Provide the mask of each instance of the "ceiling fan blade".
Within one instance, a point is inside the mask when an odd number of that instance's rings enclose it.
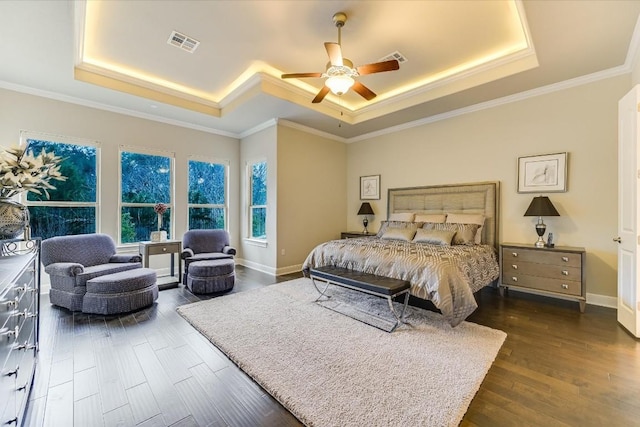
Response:
[[[396,59],[392,60],[370,64],[365,65],[357,67],[357,70],[360,75],[364,75],[381,72],[391,71],[399,69],[399,63]]]
[[[313,100],[312,103],[318,103],[322,101],[328,93],[330,89],[326,86],[323,86],[322,89],[321,89]]]
[[[352,87],[353,90],[367,100],[371,100],[377,96],[376,94],[361,83],[357,80]]]
[[[336,66],[343,66],[343,59],[340,45],[338,43],[330,42],[325,42],[324,45],[330,59],[331,65]]]
[[[298,78],[317,77],[321,77],[323,73],[291,73],[289,74],[282,74],[281,77],[282,79],[291,78]]]

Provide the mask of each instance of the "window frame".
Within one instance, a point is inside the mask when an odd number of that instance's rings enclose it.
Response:
[[[190,230],[190,215],[189,217],[190,208],[222,208],[224,212],[224,230],[229,231],[229,177],[230,161],[226,159],[200,156],[188,156],[186,167],[187,183],[187,208],[186,210],[187,226]],[[216,204],[195,204],[189,203],[189,196],[188,194],[190,186],[190,161],[205,163],[220,165],[224,166],[224,205]]]
[[[28,201],[27,192],[23,192],[18,196],[20,203],[28,207],[58,207],[62,208],[79,207],[87,207],[94,208],[95,232],[97,233],[101,232],[101,207],[100,203],[101,197],[101,143],[96,140],[67,136],[35,131],[21,130],[19,144],[21,147],[25,147],[28,140],[37,140],[50,142],[60,144],[83,146],[96,148],[96,168],[95,173],[96,175],[95,202],[49,201]],[[53,182],[54,187],[56,182]]]
[[[131,247],[139,245],[140,241],[122,243],[122,211],[123,207],[153,207],[157,203],[122,203],[122,153],[126,152],[154,156],[169,157],[170,177],[170,187],[169,196],[170,200],[167,206],[170,211],[171,235],[171,240],[175,240],[175,152],[164,150],[155,150],[144,147],[128,145],[119,145],[118,150],[118,195],[117,218],[117,232],[118,246],[125,247]]]
[[[246,187],[247,191],[247,208],[246,212],[247,216],[246,227],[247,225],[246,241],[258,246],[266,247],[268,242],[267,225],[268,201],[269,188],[268,187],[268,162],[266,158],[260,158],[252,160],[246,162],[246,175],[247,183]],[[267,197],[266,204],[262,205],[252,205],[253,185],[253,166],[264,162],[267,169],[267,177],[265,177],[265,184],[267,191]],[[253,210],[259,208],[265,208],[265,238],[254,237],[252,234],[253,232]]]

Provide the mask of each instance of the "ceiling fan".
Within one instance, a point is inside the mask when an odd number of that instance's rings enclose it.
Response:
[[[330,91],[337,95],[341,95],[347,92],[351,88],[368,101],[376,97],[375,93],[354,78],[358,76],[388,71],[399,70],[399,64],[397,60],[391,60],[354,67],[352,61],[342,56],[341,43],[341,29],[344,25],[347,19],[346,13],[340,12],[333,15],[333,21],[338,29],[338,42],[325,42],[324,45],[330,60],[324,73],[298,73],[282,74],[281,79],[294,78],[307,78],[311,77],[320,78],[326,78],[325,84],[313,100],[312,103],[320,103]]]

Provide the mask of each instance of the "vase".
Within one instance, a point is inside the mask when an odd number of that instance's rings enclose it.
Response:
[[[29,212],[27,207],[13,200],[4,198],[0,198],[0,239],[14,239],[21,235],[29,224],[30,219]]]

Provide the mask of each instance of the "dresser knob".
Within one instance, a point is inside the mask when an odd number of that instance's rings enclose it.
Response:
[[[560,286],[564,289],[569,289],[569,285],[565,284],[563,284]]]
[[[562,275],[567,276],[569,275],[569,272],[565,270],[563,270],[562,273]]]
[[[164,249],[163,247],[163,251],[166,252],[167,250],[166,246]]]
[[[515,270],[519,269],[518,268],[518,266],[514,264],[512,264],[512,268]]]
[[[512,277],[512,280],[515,282],[519,281],[518,280],[518,278],[516,277]]]
[[[562,261],[567,262],[569,261],[569,258],[565,256],[563,256],[562,259]]]
[[[516,252],[512,252],[512,256],[514,257],[518,257],[518,253]]]

